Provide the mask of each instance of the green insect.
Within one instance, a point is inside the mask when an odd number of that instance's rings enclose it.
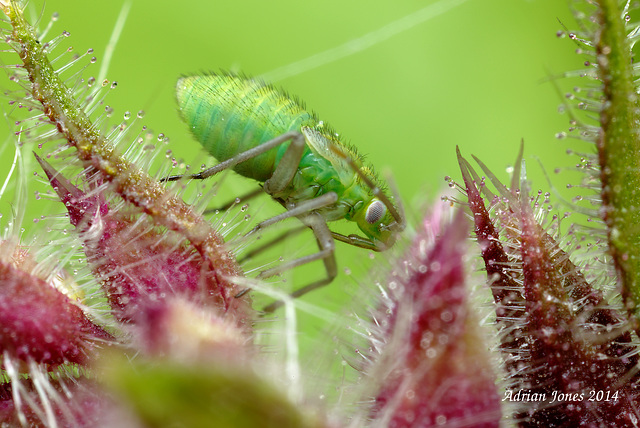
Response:
[[[242,175],[261,182],[263,190],[286,209],[285,213],[259,223],[249,234],[290,217],[296,217],[312,230],[318,242],[320,252],[293,260],[261,273],[261,277],[265,278],[303,264],[322,259],[328,276],[296,291],[291,296],[298,296],[331,282],[337,273],[334,251],[334,240],[376,251],[382,251],[393,245],[399,232],[405,228],[405,222],[402,213],[384,193],[370,168],[362,166],[362,160],[353,147],[346,146],[331,128],[297,101],[270,86],[256,80],[225,74],[211,74],[179,78],[176,90],[180,113],[195,137],[209,153],[222,163],[186,178],[203,179],[229,168]],[[356,223],[364,235],[343,235],[329,230],[327,222],[345,219]],[[184,176],[170,176],[165,181],[177,180]],[[276,302],[265,309],[273,310],[280,304]]]

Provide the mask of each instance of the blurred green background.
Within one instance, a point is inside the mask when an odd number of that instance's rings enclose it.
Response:
[[[525,156],[535,189],[550,190],[543,173],[535,159],[539,158],[560,191],[575,179],[554,175],[554,168],[575,164],[575,159],[566,155],[567,140],[557,140],[553,135],[568,128],[568,117],[557,112],[562,101],[551,84],[544,81],[550,74],[581,68],[584,59],[574,53],[576,46],[567,38],[559,39],[556,34],[563,24],[574,29],[573,19],[566,3],[558,0],[470,0],[366,49],[307,70],[301,70],[274,83],[299,97],[359,149],[381,173],[389,172],[403,197],[409,222],[416,225],[424,213],[425,204],[439,201],[440,192],[447,188],[443,178],[449,174],[460,181],[454,146],[459,145],[464,155],[476,154],[503,179],[507,178],[506,167],[514,161],[521,139],[525,140]],[[177,115],[173,91],[177,76],[209,71],[232,70],[257,75],[277,76],[280,68],[348,42],[431,5],[433,1],[326,0],[322,2],[283,1],[224,1],[184,0],[177,2],[134,0],[106,77],[120,84],[106,99],[119,119],[126,110],[146,110],[143,124],[170,137],[173,154],[191,165],[210,164]],[[49,0],[44,10],[43,26],[55,10],[61,15],[49,36],[68,30],[72,36],[63,42],[81,52],[92,47],[99,61],[84,74],[95,76],[124,1]],[[360,287],[375,281],[362,273],[387,262],[384,254],[371,261],[365,251],[338,244],[339,269],[350,268],[354,273],[349,279],[343,272],[332,285],[305,297],[306,301],[337,311]],[[233,196],[239,187],[254,185],[230,176],[224,186]],[[2,228],[9,220],[13,207],[7,197],[0,204]],[[323,328],[324,320],[301,320],[305,329],[315,331]],[[29,220],[42,214],[37,207],[26,216],[27,237],[32,224]],[[12,159],[6,150],[2,155],[2,171],[6,171]],[[41,11],[42,1],[31,1],[34,11]],[[301,337],[303,349],[313,343]],[[321,274],[321,267],[315,266],[312,275]]]

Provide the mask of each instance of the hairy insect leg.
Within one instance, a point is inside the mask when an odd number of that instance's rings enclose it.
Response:
[[[240,199],[243,200],[248,200],[262,193],[263,191],[270,195],[274,195],[282,191],[288,187],[298,169],[299,164],[304,153],[305,143],[303,135],[297,132],[290,132],[265,143],[258,147],[269,145],[278,140],[276,144],[281,144],[291,139],[291,143],[285,152],[282,158],[269,179],[265,181],[263,188],[249,193]],[[236,204],[232,201],[217,210],[225,210]],[[279,138],[289,134],[289,137],[280,141]],[[213,212],[216,210],[206,210],[205,213]],[[204,171],[199,174],[204,174],[211,169]],[[219,164],[212,168],[216,168],[223,164]],[[213,174],[220,172],[216,170]],[[202,178],[194,176],[191,178]],[[167,181],[172,178],[168,176]],[[253,154],[256,156],[262,153]],[[250,151],[242,153],[245,154]],[[243,160],[248,160],[249,158]]]
[[[265,181],[263,188],[265,192],[273,196],[277,195],[288,187],[297,171],[301,160],[304,153],[305,143],[304,137],[301,133],[297,133],[295,137],[291,139],[291,142],[270,178]]]
[[[331,283],[337,275],[337,266],[335,258],[335,242],[326,222],[326,221],[319,213],[311,213],[299,219],[307,226],[311,228],[316,238],[320,251],[311,255],[298,258],[262,273],[259,277],[269,277],[286,270],[294,268],[319,259],[323,260],[326,273],[326,278],[311,283],[291,293],[291,297],[296,298],[316,289]],[[263,311],[268,313],[274,311],[282,305],[283,301],[276,301],[264,307]]]
[[[245,235],[245,237],[249,236],[269,226],[291,217],[297,217],[302,220],[306,227],[311,227],[319,242],[318,234],[313,227],[316,223],[311,216],[319,216],[322,220],[331,240],[331,246],[334,247],[334,242],[325,220],[318,214],[313,211],[332,204],[337,201],[337,196],[333,191],[311,200],[303,202],[291,207],[284,213],[261,222]],[[286,270],[325,257],[322,252],[297,259],[274,268],[261,272],[258,277],[261,278],[268,278]],[[238,298],[245,294],[250,290],[245,288],[234,297]],[[304,221],[307,217],[311,219],[310,221],[313,225]],[[315,226],[318,230],[323,226]]]
[[[292,144],[301,145],[304,149],[304,138],[300,132],[294,131],[290,131],[243,152],[233,157],[199,173],[193,174],[169,176],[159,180],[163,182],[170,181],[175,181],[183,178],[196,179],[205,179],[214,175],[228,168],[232,168],[236,165],[260,155],[279,145],[291,140]]]
[[[298,217],[303,216],[315,210],[328,206],[337,202],[338,198],[336,192],[330,192],[316,198],[306,201],[301,202],[294,206],[288,207],[287,211],[283,213],[263,221],[259,223],[244,236],[248,236],[276,223],[291,217]]]

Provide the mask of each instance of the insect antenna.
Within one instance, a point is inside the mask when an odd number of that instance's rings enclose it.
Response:
[[[241,202],[245,202],[258,196],[264,194],[263,188],[258,188],[251,191],[241,196],[236,198],[221,206],[214,208],[207,208],[204,212],[204,214],[210,214],[214,213],[218,211],[220,212],[225,211],[236,205],[237,205]]]
[[[399,190],[395,182],[392,177],[386,177],[387,182],[391,193],[396,201],[398,201],[397,208],[398,214],[402,220],[401,229],[399,230],[403,230],[406,225],[406,218],[403,205],[401,202]]]
[[[238,257],[239,264],[253,258],[261,253],[266,250],[273,247],[291,237],[295,236],[304,231],[308,229],[306,225],[303,225],[298,227],[288,230],[275,238],[248,252],[241,257]]]

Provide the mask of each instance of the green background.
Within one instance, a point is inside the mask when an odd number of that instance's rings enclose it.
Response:
[[[443,179],[447,174],[460,181],[454,146],[459,145],[464,155],[476,154],[503,180],[516,155],[521,138],[525,140],[525,157],[535,189],[550,190],[536,157],[560,190],[577,178],[554,174],[554,168],[571,166],[577,160],[565,154],[568,140],[557,140],[553,135],[568,128],[568,117],[557,112],[562,99],[545,79],[552,74],[582,68],[584,59],[574,53],[576,46],[569,38],[559,39],[555,33],[565,25],[574,29],[571,13],[563,0],[471,0],[367,49],[277,81],[277,85],[300,98],[360,150],[381,174],[389,173],[400,190],[410,225],[416,225],[424,215],[426,203],[438,203],[442,191],[448,189]],[[106,100],[115,110],[114,120],[127,111],[145,110],[144,124],[155,132],[167,134],[173,154],[191,165],[210,164],[177,116],[173,90],[177,76],[209,71],[232,70],[258,76],[353,40],[434,3],[430,1],[328,0],[320,2],[288,1],[223,1],[184,0],[177,2],[134,0],[108,72],[108,79],[118,81],[118,87]],[[62,42],[82,52],[91,47],[99,60],[86,71],[85,76],[96,75],[123,1],[48,0],[42,20],[44,26],[54,10],[61,13],[49,36],[68,30],[72,36]],[[340,269],[349,268],[354,272],[349,278],[343,273],[327,288],[304,297],[308,302],[336,311],[360,289],[382,278],[365,275],[371,268],[393,263],[385,253],[371,260],[365,251],[338,244],[337,254]],[[235,195],[254,184],[228,176],[220,187],[228,195]],[[9,222],[11,210],[19,209],[6,197],[0,204],[2,228]],[[327,319],[302,319],[302,327],[313,332],[326,326]],[[40,204],[26,214],[26,236],[34,229],[30,219],[42,215]],[[2,171],[12,159],[11,151],[2,153]],[[321,275],[317,266],[296,276]],[[280,213],[280,208],[265,200],[264,207]],[[312,339],[301,337],[303,349],[313,345]],[[40,11],[41,1],[32,1],[34,11]]]

